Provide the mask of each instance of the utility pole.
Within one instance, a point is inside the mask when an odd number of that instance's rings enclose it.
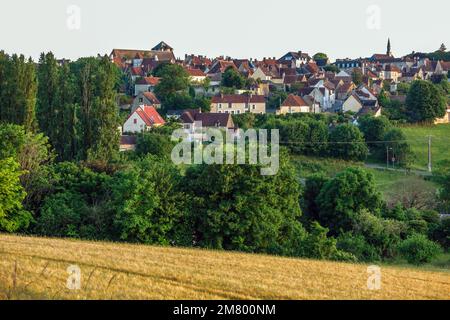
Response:
[[[389,166],[389,148],[387,145],[386,150],[386,167],[388,170]]]
[[[431,174],[432,170],[432,155],[431,151],[432,141],[432,135],[428,136],[428,170]]]

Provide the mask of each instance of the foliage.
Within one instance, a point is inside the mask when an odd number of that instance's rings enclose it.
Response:
[[[440,118],[445,115],[446,105],[445,97],[442,92],[442,90],[439,90],[435,84],[434,86],[431,82],[420,80],[415,80],[412,84],[407,96],[406,103],[408,107],[409,117],[412,122],[433,122],[436,118]]]
[[[36,70],[35,65],[31,59],[26,60],[24,56],[12,55],[11,57],[0,50],[0,122],[7,122],[25,126],[24,127],[28,132],[37,130],[36,113],[36,97],[37,87]]]
[[[353,83],[357,86],[361,85],[363,82],[363,74],[360,68],[355,68],[351,74]]]
[[[365,143],[363,135],[359,129],[355,126],[348,124],[342,124],[344,125],[339,125],[331,131],[329,141],[330,139],[329,151],[332,156],[343,159],[348,160],[363,160],[367,157],[368,149]]]
[[[242,89],[244,88],[246,84],[246,80],[245,79],[236,69],[232,67],[228,67],[224,73],[223,72],[221,84],[224,87],[232,88],[237,89]]]
[[[408,263],[419,265],[421,264],[428,263],[441,252],[441,248],[435,242],[431,241],[425,236],[421,234],[414,234],[400,244],[398,248],[400,255],[408,261]]]
[[[409,144],[405,135],[401,129],[397,128],[392,128],[394,129],[389,130],[384,137],[385,145],[393,156],[390,160],[395,159],[395,163],[398,165],[408,167],[412,162],[414,158],[414,155]]]
[[[114,222],[121,240],[151,244],[158,244],[165,245],[172,244],[191,245],[188,233],[185,228],[186,224],[182,221],[185,217],[184,210],[184,197],[179,191],[180,176],[177,170],[170,162],[162,161],[155,157],[148,157],[137,162],[135,166],[126,169],[116,174],[111,183],[113,205],[115,214]]]
[[[146,132],[139,135],[137,139],[136,148],[136,154],[139,156],[144,156],[149,154],[157,156],[163,158],[170,158],[171,152],[175,144],[171,140],[170,136],[163,135],[156,133],[150,132]]]
[[[22,203],[26,195],[26,193],[20,183],[20,176],[24,173],[20,169],[19,163],[12,158],[8,158],[4,159],[0,159],[0,231],[13,232],[20,230],[22,228],[26,229],[33,218],[30,213],[24,210]]]
[[[365,209],[375,213],[379,211],[382,203],[381,196],[376,189],[373,175],[364,169],[358,168],[350,168],[336,175],[336,177],[325,183],[316,200],[319,210],[319,219],[320,224],[329,228],[334,235],[342,231],[351,231],[357,213]]]
[[[280,160],[280,172],[274,176],[262,176],[258,165],[202,165],[190,168],[187,172],[184,184],[186,192],[190,192],[189,211],[192,217],[193,229],[195,237],[194,243],[202,247],[253,252],[261,252],[288,255],[299,255],[302,251],[301,241],[305,238],[306,233],[298,220],[301,214],[298,200],[300,193],[300,187],[286,158],[282,156]]]
[[[303,244],[304,250],[304,255],[310,258],[317,259],[322,259],[342,261],[356,261],[356,257],[350,253],[338,250],[336,246],[336,239],[327,237],[328,229],[321,226],[318,222],[313,222],[310,228],[311,229]]]

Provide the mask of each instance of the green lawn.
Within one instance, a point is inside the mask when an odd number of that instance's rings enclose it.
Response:
[[[400,171],[391,171],[369,168],[364,168],[373,173],[377,188],[382,194],[385,200],[388,201],[397,196],[399,190],[407,189],[412,187],[429,192],[434,193],[436,189],[435,183],[413,173],[408,173]],[[302,156],[292,156],[294,165],[297,171],[299,178],[304,179],[315,173],[323,172],[330,177],[332,177],[338,173],[350,167],[364,167],[364,163],[351,162],[329,158],[321,158]]]
[[[445,160],[450,160],[450,124],[443,124],[439,125],[432,125],[428,126],[418,125],[413,125],[403,126],[402,129],[407,137],[416,157],[413,166],[414,169],[426,170],[428,165],[428,136],[432,135],[432,163],[435,168],[439,168],[439,163]]]

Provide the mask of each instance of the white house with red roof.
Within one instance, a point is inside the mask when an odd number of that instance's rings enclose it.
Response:
[[[141,105],[134,111],[126,121],[123,126],[123,132],[130,133],[139,133],[148,130],[153,127],[157,127],[165,125],[165,121],[159,114],[153,106]]]

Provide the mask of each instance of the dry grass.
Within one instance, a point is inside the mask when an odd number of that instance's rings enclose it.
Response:
[[[450,299],[450,274],[445,272],[424,271],[416,269],[382,267],[382,288],[378,291],[367,290],[367,265],[316,261],[224,252],[117,244],[35,238],[0,235],[0,299]],[[67,268],[71,265],[78,265],[82,271],[82,290],[74,291],[66,288]]]

